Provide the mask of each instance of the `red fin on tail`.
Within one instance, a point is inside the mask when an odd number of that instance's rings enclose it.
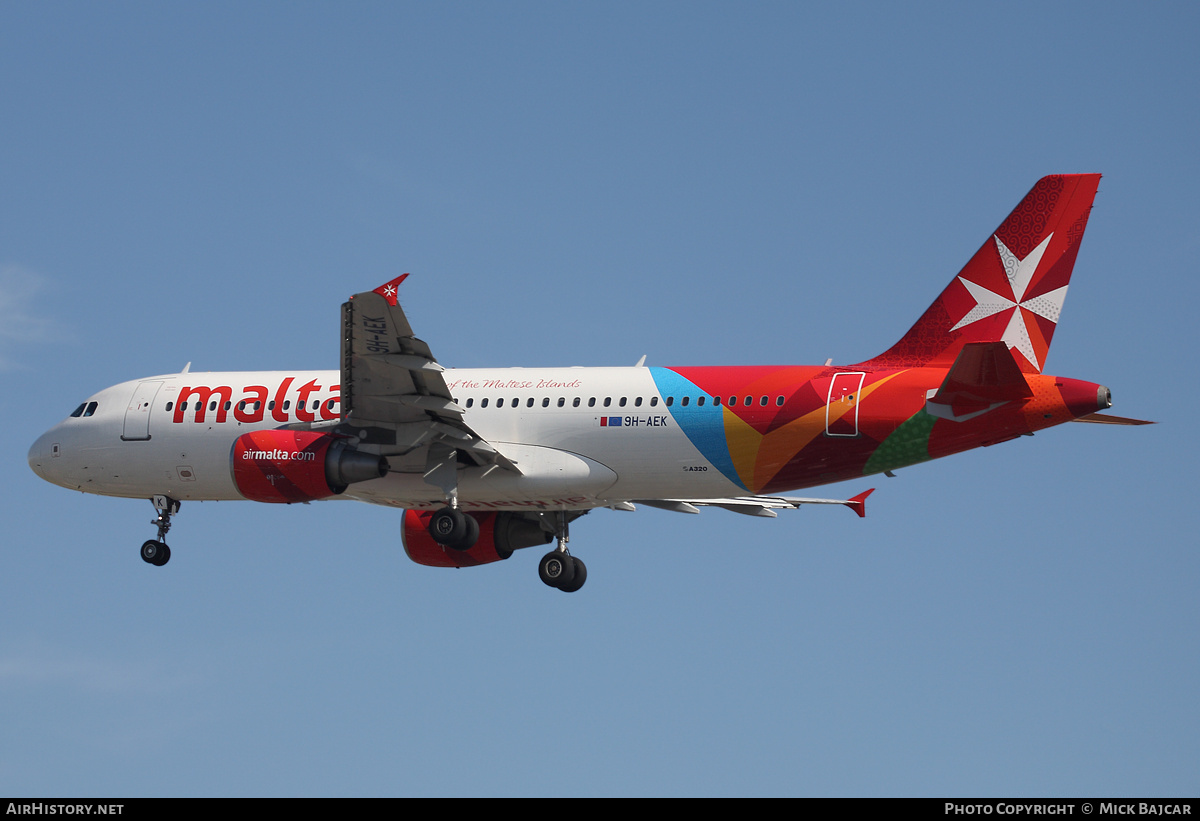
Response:
[[[903,338],[889,350],[861,365],[886,368],[953,364],[965,344],[980,342],[1005,342],[1023,372],[1041,372],[1061,310],[1073,268],[1101,175],[1097,174],[1044,176],[1031,190]]]

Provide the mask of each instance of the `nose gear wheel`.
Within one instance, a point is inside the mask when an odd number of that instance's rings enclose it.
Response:
[[[158,513],[157,518],[151,521],[151,525],[156,525],[158,529],[157,539],[145,541],[142,545],[140,551],[141,556],[144,561],[150,564],[161,567],[169,561],[171,554],[170,547],[165,543],[165,538],[171,527],[171,517],[178,512],[181,506],[180,502],[164,495],[155,495],[151,500]]]
[[[144,561],[155,566],[163,566],[169,561],[171,552],[169,547],[164,543],[154,540],[149,540],[144,542],[141,548],[141,556]]]

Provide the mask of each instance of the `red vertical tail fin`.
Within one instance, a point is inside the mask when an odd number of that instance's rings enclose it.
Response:
[[[1026,372],[1042,372],[1101,175],[1097,174],[1046,176],[1038,182],[902,339],[887,351],[862,365],[878,367],[918,367],[928,365],[951,365],[967,342],[1006,342],[1020,368]]]

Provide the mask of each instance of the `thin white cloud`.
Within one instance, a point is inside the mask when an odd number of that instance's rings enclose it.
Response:
[[[87,690],[132,692],[145,687],[146,680],[159,680],[161,672],[146,664],[132,664],[110,660],[41,653],[27,654],[0,657],[0,685],[35,685],[39,686],[68,685]]]
[[[32,270],[13,263],[0,263],[0,370],[9,370],[18,366],[17,352],[19,348],[46,340],[50,337],[50,320],[36,315],[33,309],[37,295],[44,290],[44,278]]]

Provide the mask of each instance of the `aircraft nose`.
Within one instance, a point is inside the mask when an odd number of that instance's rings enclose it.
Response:
[[[28,452],[28,461],[31,469],[40,477],[48,481],[54,481],[51,477],[51,462],[55,455],[56,444],[52,441],[50,433],[45,433],[35,441]]]

